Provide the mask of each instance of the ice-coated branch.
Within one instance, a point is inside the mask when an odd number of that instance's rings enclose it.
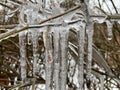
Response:
[[[14,3],[12,4],[19,5],[20,6],[23,2],[16,0],[9,0],[9,2]]]
[[[16,34],[29,28],[27,27],[29,26],[23,26],[25,27],[21,26],[23,27],[19,26],[18,27],[11,30],[7,32],[0,35],[0,40],[6,39],[10,37],[9,36]]]
[[[24,31],[31,28],[40,28],[50,26],[61,26],[63,24],[61,23],[57,23],[59,24],[53,23],[47,23],[49,24],[37,25],[27,25],[23,26],[19,25],[13,29],[0,35],[0,40],[6,39],[7,38],[12,35],[16,34],[22,31]],[[68,25],[73,24],[82,20],[79,19],[77,20],[75,20],[67,23]]]
[[[17,24],[13,24],[11,25],[0,25],[0,28],[9,29],[14,28],[18,25]]]
[[[97,19],[102,18],[111,19],[112,21],[112,19],[116,21],[120,19],[120,15],[118,14],[114,14],[116,15],[106,15],[108,16],[104,15],[90,15],[90,17],[95,18],[99,18]],[[47,26],[60,26],[62,24],[58,23],[60,24],[52,23],[47,23],[49,24],[36,25],[29,25],[28,29],[29,28],[33,28],[38,27],[39,28]],[[8,29],[13,28],[19,26],[16,24],[12,24],[14,25],[0,25],[0,28],[4,28]],[[77,21],[78,20],[76,20],[68,22],[68,24],[76,23]],[[81,20],[78,19],[79,22]]]
[[[15,8],[12,8],[12,7],[2,3],[1,1],[0,4],[1,5],[4,7],[8,7],[6,8],[13,10]]]
[[[39,22],[39,24],[43,24],[44,23],[55,19],[65,15],[78,9],[82,6],[80,5],[79,5],[75,7],[66,11],[65,12],[60,14],[47,19]]]
[[[26,36],[24,32],[20,32],[19,35],[19,40],[20,54],[20,62],[21,70],[21,74],[22,82],[25,82],[26,80],[26,72],[27,74],[26,67],[27,67],[26,64],[27,66],[26,59]]]

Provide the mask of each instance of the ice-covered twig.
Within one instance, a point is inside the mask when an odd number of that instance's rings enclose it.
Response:
[[[80,5],[79,5],[75,7],[66,11],[65,12],[60,14],[47,19],[40,22],[39,23],[39,24],[43,24],[44,23],[55,19],[65,15],[78,9],[82,6]]]
[[[0,4],[1,5],[4,7],[8,7],[6,8],[13,10],[14,8],[5,4],[4,5],[1,1]]]
[[[29,25],[23,26],[19,25],[13,29],[7,32],[0,35],[0,40],[6,39],[6,38],[10,36],[18,33],[22,31],[24,31],[30,28],[40,28],[48,26],[61,26],[63,24],[61,23],[57,23],[59,24],[53,23],[48,24],[50,23],[46,24],[40,25]],[[82,20],[79,19],[77,20],[75,20],[67,23],[69,26],[69,24],[73,24]]]

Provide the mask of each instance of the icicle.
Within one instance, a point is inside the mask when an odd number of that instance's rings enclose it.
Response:
[[[60,68],[60,64],[59,63],[55,63],[54,68],[54,82],[55,86],[54,90],[60,90],[60,86],[59,83],[60,85],[59,78]]]
[[[79,88],[77,89],[82,90],[83,90],[84,76],[83,77],[84,71],[84,49],[85,35],[85,25],[87,25],[83,22],[80,22],[79,25],[82,25],[77,28],[78,30],[78,56],[79,60],[78,67],[78,78],[79,82],[78,80],[79,84]]]
[[[58,64],[59,60],[59,40],[60,42],[59,38],[60,40],[59,35],[59,28],[57,27],[53,27],[54,33],[53,31],[54,43],[54,56],[55,62],[57,62]]]
[[[45,9],[50,9],[51,4],[50,0],[45,0]]]
[[[30,7],[32,7],[29,1],[28,0],[26,9],[24,13],[26,14],[27,24],[34,24],[34,21],[32,17],[32,13],[34,13],[33,8]],[[26,30],[28,31],[27,35],[27,39],[28,45],[31,45],[32,43],[32,30],[30,29]]]
[[[44,90],[52,90],[52,84],[53,86],[52,79],[52,70],[51,66],[52,68],[51,64],[46,63],[46,67],[45,70],[46,68],[46,73],[44,74],[46,74],[45,78],[46,82],[46,89]]]
[[[26,36],[25,32],[20,32],[19,35],[19,40],[20,54],[20,62],[21,70],[21,74],[22,82],[25,82],[26,78],[26,64],[27,66],[26,61]]]
[[[107,20],[106,22],[107,26],[108,38],[108,40],[112,40],[113,35],[112,30],[113,26],[112,22],[111,22]]]
[[[74,83],[75,85],[79,82],[75,83],[73,82],[76,81],[74,77],[76,72],[75,68],[76,70],[76,63],[73,57],[71,56],[70,55],[71,59],[69,61],[69,70],[68,75],[69,81],[70,83]],[[76,78],[77,78],[77,77],[76,76]],[[74,78],[74,79],[73,80],[73,78]]]
[[[101,76],[100,79],[100,90],[104,90],[104,76]]]
[[[59,54],[60,56],[59,51],[59,44],[60,40],[58,39],[60,39],[59,34],[59,28],[55,26],[51,29],[53,30],[53,34],[54,46],[54,79],[53,77],[54,81],[55,86],[54,84],[55,88],[53,89],[57,90],[61,89],[60,88],[59,82],[60,84],[59,80],[60,74],[59,76],[60,70],[60,61]]]
[[[46,53],[45,58],[46,62],[45,67],[46,73],[45,77],[46,81],[46,89],[44,90],[52,90],[53,86],[53,62],[52,49],[52,41],[51,43],[52,38],[53,37],[51,37],[49,32],[51,28],[49,27],[46,28],[48,29],[44,32],[43,33],[43,37],[45,49],[45,55]]]
[[[38,70],[36,69],[38,69],[37,64],[38,59],[39,61],[38,47],[38,33],[36,29],[31,29],[33,30],[29,29],[28,32],[28,37],[27,35],[28,41],[28,45],[34,44],[33,45],[33,76],[35,77]],[[29,1],[27,1],[27,5],[25,15],[26,13],[27,20],[27,24],[35,24],[39,23],[37,22],[38,16],[38,11],[39,9],[36,5],[38,4],[34,4]]]
[[[26,59],[26,32],[24,31],[22,32],[20,32],[19,35],[19,40],[20,54],[20,59],[21,73],[22,82],[23,84],[26,80],[26,72],[27,74],[26,66],[27,68]],[[24,13],[26,6],[27,5],[22,5],[20,11],[19,24],[24,26],[25,25],[24,16],[25,14]],[[23,3],[25,3],[24,1]]]
[[[94,29],[93,31],[93,23],[92,23],[87,26],[87,30],[88,42],[88,47],[87,45],[88,50],[87,53],[88,51],[87,56],[87,79],[90,80],[91,79],[91,75],[92,61],[92,45],[93,33]]]
[[[33,76],[35,76],[35,74],[36,74],[38,70],[36,69],[38,69],[37,64],[38,60],[39,60],[38,47],[39,49],[38,44],[38,33],[35,29],[33,32],[32,30],[32,36],[33,50]]]
[[[27,35],[27,41],[28,45],[31,45],[32,43],[32,35],[31,30],[28,30]]]
[[[29,3],[25,11],[24,12],[25,16],[26,14],[27,23],[30,24],[31,22],[31,12],[34,10],[31,10],[30,6],[28,9]],[[32,40],[31,36],[32,38],[31,33],[29,28],[28,31],[27,35],[28,39],[27,37],[28,45],[31,45],[31,38]]]
[[[68,39],[68,29],[67,31],[65,27],[61,27],[62,30],[60,30],[60,50],[61,52],[60,53],[61,57],[60,55],[61,63],[61,67],[60,65],[61,68],[60,79],[61,77],[60,82],[60,90],[66,90],[66,86],[67,80],[66,82],[67,78],[67,53],[68,41],[67,43]]]

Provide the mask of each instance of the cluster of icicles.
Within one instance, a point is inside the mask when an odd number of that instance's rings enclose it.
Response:
[[[26,72],[27,74],[26,66],[27,68],[26,59],[27,55],[26,54],[26,38],[27,40],[29,45],[33,45],[33,76],[36,77],[36,73],[38,73],[38,65],[39,55],[38,48],[39,33],[42,32],[43,32],[43,38],[45,50],[45,74],[46,86],[46,90],[52,90],[53,88],[53,86],[51,84],[54,82],[54,90],[66,90],[67,76],[68,71],[68,46],[69,48],[68,36],[70,28],[75,28],[76,32],[77,32],[78,44],[78,62],[76,67],[75,68],[77,72],[74,73],[70,72],[69,77],[71,82],[73,81],[74,85],[75,83],[76,85],[77,90],[85,90],[83,89],[84,81],[84,60],[85,34],[85,29],[87,34],[88,39],[87,41],[88,45],[87,62],[87,79],[90,80],[91,80],[92,75],[91,71],[92,65],[92,47],[93,27],[93,22],[92,24],[87,26],[87,28],[86,29],[86,24],[84,20],[84,16],[83,15],[81,21],[78,22],[70,25],[66,22],[69,22],[70,18],[71,18],[75,15],[76,15],[74,11],[71,15],[71,12],[69,16],[69,14],[60,18],[56,19],[50,22],[52,22],[57,23],[62,21],[63,24],[60,26],[45,27],[38,29],[35,28],[31,30],[31,29],[19,33],[19,44],[20,50],[21,74],[22,82],[24,83],[26,80]],[[53,16],[54,15],[60,14],[60,8],[57,4],[56,9],[53,9],[52,13],[54,13],[52,15],[46,12],[45,12],[40,15],[38,13],[38,9],[37,11],[36,7],[28,6],[27,9],[24,9],[24,7],[21,11],[21,15],[27,14],[27,24],[37,24],[37,23],[38,17],[42,19]],[[111,40],[112,38],[112,23],[108,21],[107,20],[108,32],[108,39]],[[103,77],[101,76],[102,78],[100,79],[102,84],[101,85],[101,90],[103,90],[103,84],[104,80]],[[74,66],[75,62],[72,63],[73,62],[69,62],[70,64]],[[27,34],[27,39],[26,37]]]

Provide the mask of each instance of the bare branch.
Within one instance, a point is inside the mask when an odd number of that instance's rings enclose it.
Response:
[[[49,23],[51,24],[38,25],[33,25],[27,26],[29,25],[23,26],[19,26],[18,24],[18,27],[17,27],[12,30],[7,32],[0,35],[0,40],[6,39],[6,38],[10,36],[18,33],[27,29],[32,28],[41,28],[47,26],[61,26],[63,24],[61,23],[58,24],[52,23],[53,24]],[[66,23],[68,24],[73,24],[80,21],[80,18],[79,20],[75,20],[71,22]]]
[[[75,7],[71,9],[70,9],[63,13],[52,17],[47,19],[40,22],[39,24],[46,23],[44,22],[50,21],[54,19],[58,18],[64,15],[74,11],[80,8],[82,6],[80,5],[79,5]]]
[[[6,8],[13,10],[14,8],[2,3],[1,1],[0,4],[1,5],[4,7],[8,7]]]

